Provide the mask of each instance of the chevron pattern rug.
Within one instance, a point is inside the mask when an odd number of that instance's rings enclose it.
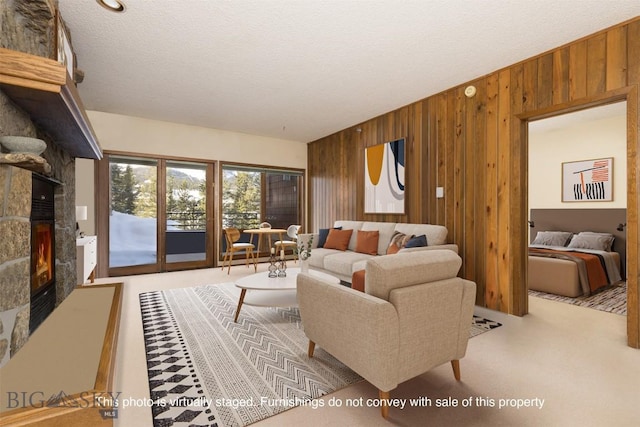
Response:
[[[313,359],[306,358],[308,341],[302,330],[298,308],[256,308],[244,305],[238,324],[233,321],[239,293],[233,284],[222,284],[139,294],[147,358],[147,365],[154,427],[169,426],[245,426],[300,405],[313,406],[317,398],[363,379],[321,348],[316,348]],[[475,336],[501,325],[475,316],[471,336]]]

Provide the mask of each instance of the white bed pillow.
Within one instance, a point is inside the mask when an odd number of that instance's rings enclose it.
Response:
[[[567,248],[580,249],[588,249],[595,250],[606,251],[609,246],[609,239],[605,236],[590,234],[582,234],[574,235],[569,244]]]
[[[615,237],[610,233],[593,232],[589,231],[583,231],[585,232],[581,232],[577,235],[584,235],[588,236],[592,235],[596,236],[600,236],[603,238],[606,243],[606,247],[605,251],[611,252],[612,251],[612,247]]]
[[[553,246],[566,246],[572,237],[573,233],[569,232],[553,231],[541,231],[537,233],[535,238],[532,244],[538,245]]]

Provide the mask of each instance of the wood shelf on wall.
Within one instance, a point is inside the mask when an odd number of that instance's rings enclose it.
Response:
[[[72,78],[68,75],[65,65],[54,60],[8,49],[0,48],[0,88],[9,98],[28,113],[36,124],[53,138],[56,144],[75,157],[91,159],[102,159],[102,150],[91,125]]]
[[[50,176],[52,171],[51,165],[43,158],[37,155],[30,153],[9,153],[7,154],[0,154],[0,164],[5,164],[26,169],[43,174],[44,175]]]

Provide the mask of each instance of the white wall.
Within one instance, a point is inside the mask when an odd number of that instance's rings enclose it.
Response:
[[[626,114],[566,125],[560,128],[550,128],[542,123],[532,122],[529,126],[529,209],[593,209],[626,208],[627,200],[627,167]],[[561,202],[562,183],[561,168],[562,162],[602,158],[613,157],[613,202]]]
[[[307,168],[307,145],[303,143],[221,130],[178,124],[94,111],[88,111],[87,113],[103,150],[123,151],[133,153],[152,154],[210,160],[218,160],[242,163],[303,169]],[[76,205],[88,205],[88,220],[80,222],[80,229],[89,235],[95,234],[94,179],[94,160],[76,159]]]

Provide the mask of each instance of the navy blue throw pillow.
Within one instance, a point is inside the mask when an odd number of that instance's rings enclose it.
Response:
[[[318,246],[316,247],[320,248],[324,247],[324,245],[328,236],[330,228],[325,228],[327,229],[320,229],[319,231]],[[333,227],[336,229],[340,230],[343,228],[341,227]]]
[[[405,244],[405,248],[420,247],[422,247],[427,246],[427,242],[426,235],[420,235],[411,239]]]

